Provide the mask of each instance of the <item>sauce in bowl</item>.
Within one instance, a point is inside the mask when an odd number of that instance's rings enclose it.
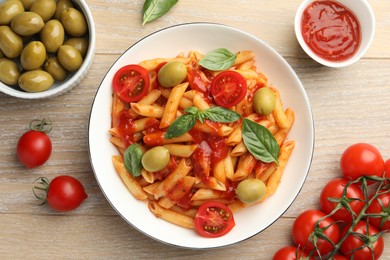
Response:
[[[361,31],[360,24],[354,13],[343,5],[335,1],[329,0],[322,1],[315,1],[308,5],[302,14],[301,27],[303,39],[312,51],[322,58],[329,61],[344,61],[352,57],[358,50],[361,40]]]

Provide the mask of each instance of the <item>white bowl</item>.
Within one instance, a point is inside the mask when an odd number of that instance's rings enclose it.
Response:
[[[304,40],[302,36],[301,27],[301,21],[302,15],[307,6],[313,2],[317,1],[319,0],[303,0],[298,9],[295,16],[294,25],[296,37],[300,45],[305,52],[314,60],[323,65],[330,67],[338,68],[347,66],[352,64],[356,62],[366,53],[372,42],[375,32],[375,17],[372,9],[370,5],[367,0],[336,0],[345,6],[355,14],[360,23],[361,31],[361,42],[359,47],[356,53],[350,58],[344,61],[334,62],[321,58],[310,49]]]
[[[0,91],[11,96],[26,99],[37,99],[53,97],[63,94],[70,90],[79,84],[81,80],[85,77],[90,68],[92,64],[95,51],[95,27],[93,17],[86,2],[83,0],[71,0],[75,5],[84,15],[86,19],[88,26],[88,42],[89,44],[87,53],[81,66],[78,70],[69,74],[65,81],[61,82],[56,81],[51,88],[45,91],[33,93],[26,92],[18,87],[12,87],[0,82]],[[0,3],[4,2],[4,0],[0,0]]]
[[[309,170],[312,158],[314,142],[314,131],[313,120],[308,98],[298,77],[289,65],[278,53],[265,43],[252,35],[240,30],[219,24],[199,23],[192,23],[170,27],[156,32],[140,40],[123,53],[119,59],[113,64],[102,81],[95,97],[90,115],[89,128],[89,146],[90,158],[94,173],[102,191],[115,210],[131,225],[143,233],[159,241],[172,245],[188,248],[212,248],[224,246],[236,243],[252,237],[265,229],[277,220],[290,206],[303,186]],[[114,169],[111,157],[119,153],[109,140],[110,136],[108,131],[111,126],[112,80],[115,73],[118,69],[125,65],[159,57],[172,57],[182,52],[187,53],[191,50],[198,50],[204,53],[222,47],[235,52],[242,50],[254,50],[258,67],[280,91],[285,106],[294,108],[296,120],[288,138],[296,140],[296,147],[285,170],[282,180],[276,193],[270,197],[263,203],[249,207],[235,213],[236,226],[227,235],[217,238],[210,239],[202,237],[194,231],[179,227],[156,217],[150,212],[146,203],[135,199],[126,188]]]

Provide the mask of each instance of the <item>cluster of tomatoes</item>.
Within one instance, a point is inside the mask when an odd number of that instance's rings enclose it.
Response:
[[[320,209],[310,209],[301,213],[294,222],[292,230],[292,237],[295,245],[283,247],[274,254],[273,260],[318,259],[333,259],[337,260],[348,259],[362,260],[379,259],[383,252],[384,246],[383,234],[390,231],[390,159],[385,162],[377,148],[369,144],[363,143],[358,143],[352,145],[345,150],[340,159],[340,166],[343,176],[329,181],[322,190],[320,196]]]
[[[46,203],[54,209],[60,211],[68,211],[76,208],[88,197],[82,184],[72,176],[62,175],[56,177],[51,181],[44,177],[39,178],[36,182],[40,185],[34,187],[34,193],[37,198],[42,200],[44,205]],[[34,168],[43,165],[50,157],[52,149],[52,143],[50,138],[48,135],[52,128],[51,122],[44,119],[42,120],[33,120],[30,124],[30,130],[24,133],[19,139],[17,146],[17,156],[20,162],[28,168]],[[36,190],[44,191],[44,196],[37,194]]]

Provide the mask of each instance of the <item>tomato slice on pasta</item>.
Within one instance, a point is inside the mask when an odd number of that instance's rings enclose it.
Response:
[[[143,98],[147,93],[149,89],[149,84],[150,82],[149,77],[148,70],[147,70],[141,66],[134,64],[130,64],[132,65],[127,65],[119,69],[114,76],[112,84],[115,92],[123,101],[128,102],[136,102]]]
[[[228,233],[235,225],[234,217],[232,212],[226,205],[219,202],[214,202],[210,201],[212,202],[207,202],[201,205],[198,210],[194,220],[196,230],[201,236],[213,238],[222,236]]]

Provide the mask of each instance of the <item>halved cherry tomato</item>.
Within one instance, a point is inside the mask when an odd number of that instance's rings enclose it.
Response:
[[[113,78],[113,88],[115,92],[123,101],[128,102],[136,102],[138,101],[147,94],[149,87],[150,80],[149,79],[148,70],[147,70],[141,66],[135,64],[131,64],[123,67],[119,69],[116,73]]]
[[[228,233],[235,225],[234,217],[232,212],[226,205],[219,202],[206,202],[200,206],[198,210],[194,220],[196,231],[201,235],[205,237],[214,238],[222,236]]]
[[[218,105],[227,108],[231,107],[239,103],[245,96],[247,91],[247,87],[246,80],[240,73],[233,71],[224,71],[217,75],[213,80],[211,84],[211,94]]]

